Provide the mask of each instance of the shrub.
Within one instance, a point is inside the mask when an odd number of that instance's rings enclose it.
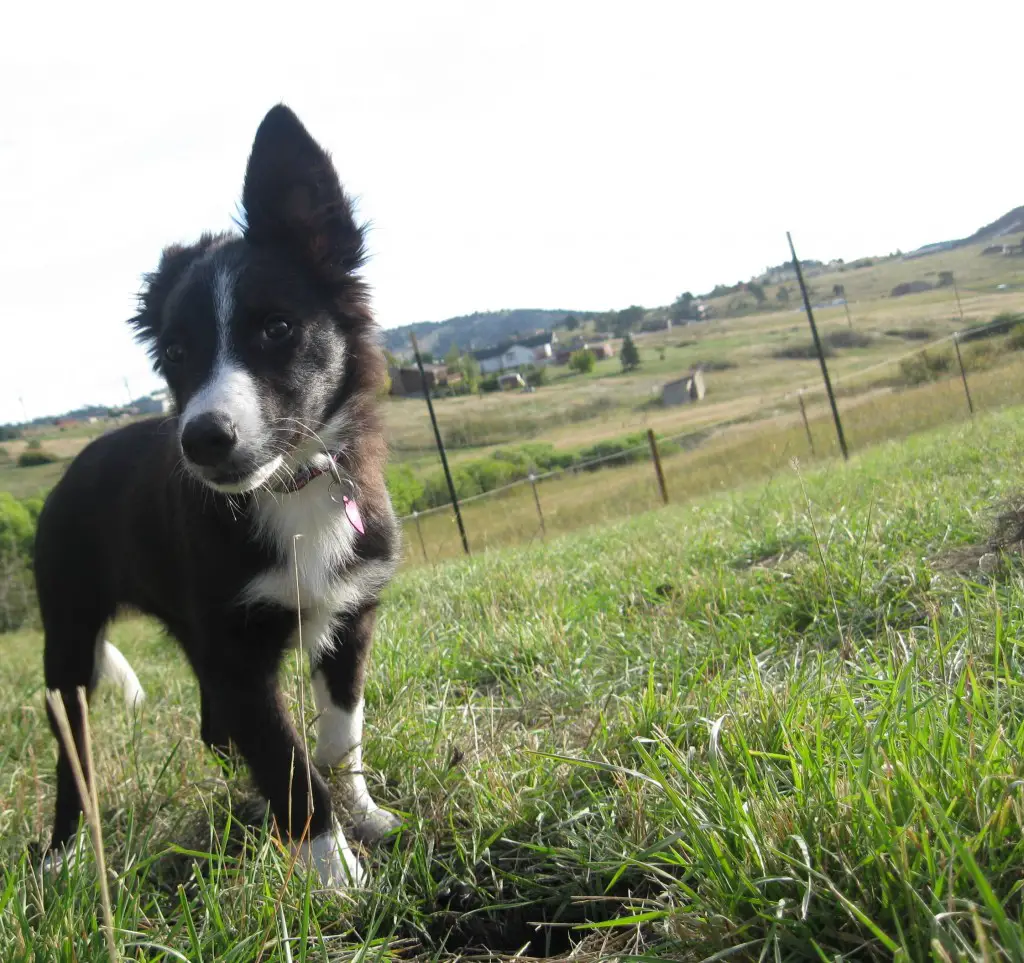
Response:
[[[1011,331],[1006,340],[1006,347],[1010,350],[1020,350],[1024,349],[1024,325],[1017,325]]]
[[[952,353],[947,351],[925,351],[900,361],[900,368],[905,382],[912,385],[921,384],[931,381],[937,380],[950,371],[954,363]]]
[[[588,349],[583,349],[572,354],[569,360],[569,368],[577,373],[584,374],[592,372],[596,364],[596,357],[592,351]]]
[[[818,358],[818,354],[813,342],[807,342],[799,344],[788,345],[778,349],[773,353],[773,357],[781,359],[802,360]],[[822,352],[826,358],[834,355],[834,349],[826,343],[822,343]]]
[[[535,387],[540,387],[546,385],[549,380],[548,370],[546,366],[532,366],[525,371],[525,379],[528,385]]]
[[[909,294],[925,292],[933,289],[933,285],[927,281],[917,280],[918,281],[904,282],[895,286],[890,293],[891,298],[901,297]]]
[[[26,448],[29,450],[40,450],[42,446],[41,441],[37,438],[33,438],[27,442]]]
[[[35,527],[35,521],[39,511],[32,511],[27,504],[18,500],[10,493],[0,491],[0,551],[12,552],[27,558],[31,553]]]
[[[31,557],[36,521],[41,504],[40,500],[21,502],[8,493],[0,491],[0,632],[11,631],[34,621],[36,614],[35,596],[31,568]]]
[[[482,392],[495,392],[501,389],[500,388],[497,374],[493,374],[481,379],[479,383],[479,387]]]
[[[620,353],[620,358],[623,370],[628,371],[632,370],[640,366],[641,362],[639,352],[632,338],[627,334],[623,341]]]
[[[494,490],[528,477],[531,471],[541,473],[574,468],[586,461],[618,455],[623,456],[596,466],[588,466],[588,470],[631,463],[648,457],[645,433],[637,433],[621,439],[601,442],[578,451],[557,451],[551,443],[528,443],[495,450],[489,457],[462,462],[452,473],[457,495],[461,499]],[[400,465],[388,469],[388,484],[397,513],[403,515],[449,504],[450,496],[443,472],[437,469],[419,480],[408,466]],[[662,442],[660,446],[663,454],[682,450],[678,443]],[[401,478],[404,473],[408,474],[408,479]]]
[[[826,333],[822,338],[824,344],[835,349],[858,348],[869,346],[874,340],[871,336],[862,332],[845,328]]]
[[[706,372],[714,372],[728,370],[737,367],[737,363],[727,360],[713,360],[704,360],[695,362],[692,366],[694,368],[700,368]]]
[[[400,515],[406,515],[413,511],[417,503],[421,501],[424,491],[423,482],[416,476],[408,465],[388,465],[386,473],[386,483],[395,512]]]
[[[26,557],[0,548],[0,632],[12,631],[35,623],[38,615],[31,565]]]
[[[19,455],[17,462],[18,467],[32,467],[54,463],[60,460],[58,456],[52,453],[42,449],[32,450],[28,448]]]
[[[888,329],[883,332],[886,336],[902,338],[906,340],[913,341],[930,340],[933,335],[929,329],[922,327],[912,327],[907,329]]]

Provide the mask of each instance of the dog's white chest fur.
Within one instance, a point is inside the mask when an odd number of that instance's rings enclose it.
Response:
[[[299,610],[302,621],[302,644],[313,652],[330,639],[324,638],[336,617],[357,609],[380,592],[393,573],[394,563],[382,561],[362,561],[356,557],[357,539],[361,537],[348,519],[343,508],[328,496],[328,477],[313,481],[299,492],[279,496],[261,495],[258,507],[261,535],[276,547],[284,562],[265,571],[251,581],[243,594],[249,602],[268,601]]]

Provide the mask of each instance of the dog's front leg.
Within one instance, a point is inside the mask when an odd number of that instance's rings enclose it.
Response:
[[[363,770],[362,752],[365,678],[376,618],[376,602],[339,619],[312,661],[313,685],[319,717],[315,760],[318,766],[342,768],[341,776],[344,798],[353,820],[353,831],[359,839],[369,843],[379,839],[400,824],[398,818],[378,806],[369,793]]]
[[[333,814],[329,790],[324,780],[310,764],[283,704],[277,686],[275,660],[264,665],[258,657],[248,652],[247,659],[225,663],[207,661],[203,673],[203,689],[208,694],[216,693],[218,718],[222,721],[231,740],[249,765],[256,785],[268,801],[281,832],[291,841],[293,849],[307,863],[315,867],[325,887],[339,888],[363,882],[363,873]]]

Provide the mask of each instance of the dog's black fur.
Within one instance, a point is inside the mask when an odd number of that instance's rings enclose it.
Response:
[[[289,109],[278,105],[267,114],[257,132],[245,177],[243,234],[204,236],[195,244],[165,249],[157,272],[147,276],[134,326],[174,396],[176,416],[137,423],[105,435],[84,449],[49,496],[39,520],[34,564],[45,634],[45,685],[61,692],[78,744],[83,734],[75,687],[93,689],[103,669],[103,627],[125,606],[157,617],[182,645],[200,684],[203,740],[216,750],[239,749],[286,836],[326,838],[334,831],[328,786],[314,768],[309,778],[300,742],[278,695],[277,673],[286,649],[295,644],[299,612],[312,663],[337,719],[361,721],[362,693],[379,592],[392,573],[398,556],[398,531],[383,481],[385,450],[374,403],[382,380],[383,361],[359,268],[363,260],[363,235],[328,157]],[[63,847],[77,828],[81,807],[67,754],[60,748],[53,847]],[[349,494],[361,514],[363,533],[347,519],[340,492]],[[311,466],[323,473],[295,491],[296,474]],[[295,568],[301,576],[301,605],[295,600]]]

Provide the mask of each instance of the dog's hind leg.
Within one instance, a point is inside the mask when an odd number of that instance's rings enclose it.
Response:
[[[221,709],[219,709],[216,698],[209,692],[205,686],[201,685],[201,737],[205,745],[221,760],[229,760],[233,753],[228,726]]]
[[[97,641],[96,669],[100,678],[106,679],[118,685],[121,689],[128,709],[135,710],[139,708],[145,699],[145,693],[136,674],[123,654],[112,643],[102,638],[102,632]]]
[[[90,778],[85,756],[83,721],[77,690],[83,686],[90,696],[102,670],[103,643],[100,635],[108,616],[100,610],[87,611],[68,605],[57,608],[42,604],[45,635],[44,672],[47,689],[59,692],[67,714],[75,746],[86,780]],[[59,743],[55,813],[50,849],[59,850],[66,846],[77,830],[82,806],[72,768],[71,758],[61,736],[52,708],[46,703],[51,728]]]
[[[353,834],[365,842],[375,841],[400,825],[398,818],[378,805],[370,795],[363,771],[362,754],[365,676],[376,618],[376,604],[340,618],[331,631],[329,639],[316,650],[311,660],[314,693],[319,713],[318,735],[314,761],[321,767],[344,767],[341,777],[344,800],[353,820]]]

